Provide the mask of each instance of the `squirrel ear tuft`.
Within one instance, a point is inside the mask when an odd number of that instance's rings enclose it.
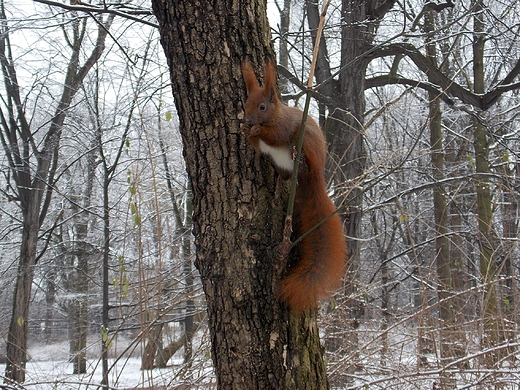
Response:
[[[264,73],[264,84],[265,94],[269,99],[271,101],[277,99],[277,89],[276,84],[277,78],[275,65],[272,60],[270,60],[266,65]]]
[[[248,95],[254,90],[259,88],[259,84],[253,69],[251,65],[248,61],[244,61],[242,65],[242,73],[244,81],[245,82]]]

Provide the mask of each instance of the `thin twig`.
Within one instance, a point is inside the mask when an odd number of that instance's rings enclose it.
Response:
[[[283,255],[291,249],[294,245],[294,243],[291,244],[290,237],[292,230],[292,217],[294,209],[294,205],[297,181],[301,156],[302,154],[303,143],[311,97],[312,98],[314,73],[319,49],[319,44],[323,29],[325,19],[330,0],[327,0],[323,5],[316,37],[307,85],[306,99],[302,117],[296,153],[291,180],[291,185],[284,229],[284,235],[283,242],[281,246]]]

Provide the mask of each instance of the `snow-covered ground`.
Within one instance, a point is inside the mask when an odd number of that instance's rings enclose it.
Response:
[[[68,357],[68,341],[59,343],[47,344],[38,343],[30,346],[28,352],[30,360],[27,364],[26,380],[21,389],[34,390],[76,390],[97,389],[101,382],[102,374],[102,364],[100,359],[93,356],[97,350],[97,344],[92,344],[88,356],[86,374],[72,374],[73,366]],[[190,389],[211,389],[211,371],[209,362],[192,363],[188,368],[182,364],[182,355],[174,356],[170,362],[170,366],[166,368],[149,370],[141,370],[141,359],[139,351],[135,351],[128,356],[113,357],[109,358],[109,389],[149,389],[160,390],[174,388],[180,385],[187,384],[191,385]],[[5,364],[0,364],[0,378],[5,371]],[[110,356],[116,356],[115,351],[111,351]]]
[[[65,390],[96,389],[101,382],[101,362],[98,360],[88,360],[87,374],[77,375],[72,374],[72,363],[65,360],[35,360],[27,363],[27,368],[26,381],[24,384],[24,388],[32,390],[45,390],[56,389]],[[163,369],[145,370],[140,369],[140,359],[135,357],[121,359],[116,363],[114,359],[110,359],[109,364],[112,367],[109,375],[109,386],[118,389],[160,388],[171,383],[175,375],[172,371],[172,367]]]

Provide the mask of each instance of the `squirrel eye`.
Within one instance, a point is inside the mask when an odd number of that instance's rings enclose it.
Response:
[[[266,109],[266,105],[265,104],[261,104],[259,107],[260,110],[262,111]]]

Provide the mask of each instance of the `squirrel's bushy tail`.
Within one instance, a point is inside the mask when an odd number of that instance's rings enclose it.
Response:
[[[329,296],[339,285],[344,274],[346,264],[347,250],[341,218],[336,213],[302,240],[297,247],[298,253],[298,262],[288,270],[288,275],[278,284],[278,294],[281,300],[286,302],[293,313],[300,313],[317,306],[320,300]],[[302,235],[322,220],[332,214],[336,209],[326,192],[325,180],[321,172],[310,171],[306,180],[302,180],[297,190],[294,217],[294,229],[297,237]]]

